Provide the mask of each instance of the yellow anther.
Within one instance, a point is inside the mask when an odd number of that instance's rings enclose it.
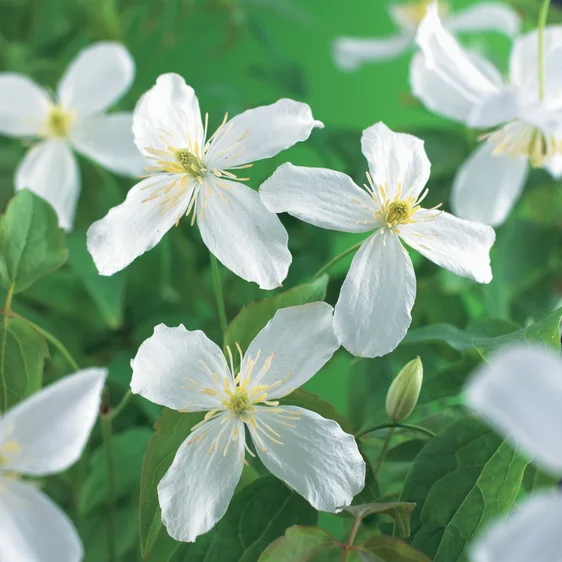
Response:
[[[39,134],[45,138],[50,138],[63,139],[68,137],[72,126],[75,121],[75,113],[60,106],[55,105],[51,107],[43,124]]]
[[[225,402],[226,407],[233,413],[238,416],[241,416],[253,409],[250,399],[246,390],[239,388],[233,393],[228,402]]]
[[[427,10],[434,0],[419,0],[401,5],[399,5],[396,9],[404,15],[406,19],[414,24],[419,24],[427,14]],[[440,1],[438,7],[438,12],[441,17],[445,16],[449,10],[448,5],[444,2]]]
[[[188,149],[184,148],[181,148],[174,151],[174,159],[183,169],[186,173],[196,178],[202,177],[207,171],[206,167],[200,159]]]

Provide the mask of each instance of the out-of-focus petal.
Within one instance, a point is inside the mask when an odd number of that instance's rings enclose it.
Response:
[[[225,377],[230,379],[231,375],[220,348],[201,331],[187,331],[183,325],[171,328],[161,324],[154,328],[154,334],[143,342],[131,363],[132,371],[131,390],[154,403],[176,410],[191,411],[205,411],[223,407],[220,403],[227,398],[223,390]]]
[[[398,236],[386,233],[380,230],[365,241],[355,256],[348,274],[342,286],[339,298],[335,308],[334,324],[336,333],[341,344],[354,355],[361,357],[379,357],[391,352],[405,336],[411,321],[411,313],[416,293],[416,279],[412,263]]]
[[[122,44],[111,42],[99,42],[82,50],[70,64],[58,86],[58,99],[62,105],[77,112],[79,116],[91,115],[107,109],[121,98],[129,89],[133,80],[135,71],[134,61],[126,48]]]
[[[379,39],[375,39],[344,37],[340,37],[334,42],[333,49],[334,58],[338,67],[343,70],[347,71],[356,69],[364,63],[389,60],[398,57],[408,51],[413,45],[413,36],[409,35],[397,35]]]
[[[29,150],[16,170],[15,177],[16,190],[29,189],[52,205],[57,214],[60,226],[67,231],[71,230],[73,225],[76,207],[79,197],[81,184],[79,169],[76,159],[65,142],[56,140],[48,140],[37,144]]]
[[[495,226],[503,223],[519,197],[527,178],[529,169],[528,159],[524,156],[514,157],[503,154],[493,155],[494,146],[489,141],[481,144],[462,166],[458,171],[454,182],[451,201],[454,214],[467,220]]]
[[[124,202],[110,210],[105,217],[92,224],[87,232],[87,246],[100,274],[109,276],[123,269],[138,257],[154,247],[164,235],[185,213],[194,188],[194,181],[188,182],[182,188],[182,176],[170,174],[161,175],[147,178],[131,188]],[[170,208],[168,203],[163,205],[158,198],[147,200],[155,190],[163,190],[173,183],[177,186],[168,194],[171,198],[175,192],[178,198],[174,207]]]
[[[374,229],[377,225],[372,215],[377,209],[372,198],[367,192],[356,185],[350,177],[345,174],[327,169],[300,167],[287,163],[280,166],[272,176],[261,185],[259,193],[262,201],[269,211],[277,213],[286,212],[306,222],[322,228],[346,232],[366,232]]]
[[[474,32],[495,31],[504,34],[509,37],[515,37],[520,33],[521,25],[521,19],[517,11],[506,4],[489,2],[484,2],[479,4],[455,11],[446,17],[443,22],[446,28],[455,33],[460,32]]]
[[[461,219],[445,212],[422,210],[414,216],[419,221],[400,228],[400,235],[410,246],[435,263],[456,274],[473,279],[481,283],[489,283],[493,277],[490,264],[490,250],[495,240],[495,231],[489,226]]]
[[[321,511],[337,512],[344,506],[350,505],[352,498],[363,489],[365,482],[365,463],[358,449],[354,437],[344,432],[335,421],[326,419],[314,412],[294,406],[285,406],[276,408],[258,407],[255,414],[256,426],[248,426],[258,454],[267,469],[297,491],[315,508]]]
[[[137,148],[134,142],[132,130],[132,113],[115,113],[108,115],[98,115],[79,122],[74,126],[71,132],[71,142],[78,151],[115,173],[127,176],[136,176],[142,173],[147,164],[146,160]]]
[[[197,202],[198,224],[204,243],[223,265],[245,280],[255,282],[263,289],[272,289],[280,286],[287,275],[292,258],[287,246],[288,242],[288,234],[276,215],[267,210],[256,191],[240,183],[218,179],[202,189]]]
[[[36,136],[42,124],[45,119],[51,103],[47,92],[25,76],[15,73],[0,73],[0,134],[18,137]]]
[[[179,448],[172,464],[158,486],[159,503],[162,510],[162,520],[170,536],[179,541],[192,542],[200,535],[210,530],[225,514],[243,469],[245,436],[243,422],[235,419],[229,413],[225,413],[195,430]]]

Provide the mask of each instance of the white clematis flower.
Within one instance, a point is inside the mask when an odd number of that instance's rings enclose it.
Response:
[[[274,104],[249,110],[228,121],[226,116],[219,128],[207,139],[208,114],[203,124],[197,98],[193,89],[177,74],[167,74],[159,77],[155,86],[142,97],[134,112],[134,132],[136,145],[155,165],[147,169],[151,175],[131,189],[124,203],[110,210],[106,216],[92,225],[88,232],[88,247],[101,275],[111,275],[127,266],[136,258],[156,245],[167,231],[185,215],[192,214],[191,224],[197,221],[204,243],[223,265],[245,280],[257,282],[262,289],[274,289],[286,278],[291,259],[287,246],[288,237],[286,231],[276,216],[265,209],[257,192],[241,183],[249,178],[240,178],[233,172],[252,166],[251,162],[271,157],[300,141],[306,140],[314,127],[323,127],[322,123],[314,120],[308,105],[283,98]]]
[[[287,164],[281,166],[260,188],[260,194],[266,207],[275,213],[285,212],[319,227],[346,232],[376,232],[367,238],[355,256],[335,308],[335,329],[341,344],[356,356],[369,357],[382,356],[392,351],[405,336],[411,321],[411,313],[416,293],[416,280],[412,262],[400,239],[435,263],[455,273],[486,284],[492,280],[489,252],[495,238],[493,228],[460,219],[439,210],[422,208],[421,204],[428,192],[423,190],[430,176],[430,165],[421,140],[411,135],[395,133],[379,122],[363,132],[362,150],[369,164],[368,185],[362,190],[347,175],[326,169],[298,167]]]
[[[505,435],[516,445],[526,450],[543,469],[554,475],[562,476],[562,437],[560,433],[562,422],[562,360],[552,352],[539,347],[517,346],[500,352],[489,363],[478,370],[467,385],[466,400],[473,407],[500,432]],[[471,560],[475,562],[528,562],[533,559],[542,562],[559,562],[562,549],[562,538],[560,531],[562,520],[562,494],[559,490],[534,494],[507,517],[491,525],[473,545]]]
[[[83,557],[83,548],[77,532],[69,518],[35,483],[22,480],[20,476],[46,476],[66,470],[80,458],[98,415],[102,390],[107,373],[105,369],[90,368],[64,378],[39,391],[8,411],[0,419],[0,526],[2,537],[0,544],[0,560],[7,562],[79,562]]]
[[[422,50],[414,58],[411,69],[411,86],[413,92],[431,111],[478,129],[490,129],[480,137],[482,143],[458,171],[453,187],[452,206],[454,213],[463,218],[497,226],[504,222],[523,189],[530,167],[546,168],[555,177],[562,176],[562,53],[562,26],[546,27],[545,34],[544,96],[540,96],[538,64],[538,32],[534,31],[516,39],[511,55],[509,83],[504,81],[499,71],[489,62],[477,54],[464,50],[441,24],[436,6],[432,5],[418,30],[417,41]]]
[[[181,325],[175,328],[158,325],[152,336],[142,344],[132,363],[133,375],[130,389],[155,403],[179,411],[208,411],[203,421],[194,427],[191,434],[180,447],[170,468],[157,486],[164,525],[175,540],[190,542],[211,529],[226,511],[242,473],[245,453],[255,456],[246,444],[245,427],[248,430],[258,455],[268,469],[309,501],[318,510],[333,512],[350,503],[352,499],[364,486],[365,464],[353,437],[343,432],[337,423],[300,407],[279,405],[278,400],[304,384],[328,361],[339,346],[333,330],[332,308],[324,302],[281,309],[252,342],[245,353],[237,346],[240,357],[240,371],[235,373],[230,347],[227,361],[220,348],[200,331],[188,331]]]
[[[15,173],[15,190],[29,189],[49,202],[58,214],[60,227],[71,231],[80,191],[80,173],[73,149],[115,173],[127,176],[134,176],[140,173],[146,162],[134,145],[132,131],[132,113],[122,112],[105,115],[105,110],[118,101],[128,90],[134,77],[134,62],[126,49],[118,43],[101,42],[82,50],[71,63],[59,84],[54,99],[49,92],[24,76],[14,73],[0,73],[0,134],[16,137],[42,139],[27,152]]]
[[[333,49],[335,60],[341,70],[354,70],[365,62],[382,61],[392,59],[412,50],[415,46],[415,38],[417,27],[423,19],[432,0],[415,0],[413,1],[391,3],[388,9],[391,18],[398,28],[398,33],[393,36],[377,39],[366,38],[340,37],[334,43]],[[475,32],[496,31],[511,37],[516,36],[519,32],[521,25],[520,17],[515,10],[505,4],[493,2],[483,2],[451,13],[447,2],[439,2],[439,11],[443,18],[444,26],[452,32]]]

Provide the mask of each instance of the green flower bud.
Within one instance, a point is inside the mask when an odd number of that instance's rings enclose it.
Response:
[[[393,422],[401,422],[410,416],[417,403],[421,389],[423,380],[423,368],[421,360],[418,356],[417,358],[407,363],[393,381],[387,394],[386,401],[386,410],[388,418]]]

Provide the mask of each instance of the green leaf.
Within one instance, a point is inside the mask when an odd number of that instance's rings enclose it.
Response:
[[[203,560],[219,560],[223,562],[254,562],[270,543],[284,534],[285,530],[292,525],[316,525],[317,513],[306,500],[289,488],[279,480],[271,476],[265,476],[253,482],[235,494],[226,514],[209,533],[202,536],[191,546],[182,562],[199,562]]]
[[[87,249],[85,233],[74,232],[66,238],[66,245],[69,251],[69,264],[80,279],[96,306],[107,325],[114,330],[122,325],[123,319],[124,297],[124,283],[125,277],[121,274],[105,277],[100,275]]]
[[[562,318],[562,308],[559,308],[540,321],[527,327],[505,335],[490,339],[481,339],[475,340],[474,344],[484,360],[489,361],[490,357],[501,347],[524,343],[536,345],[542,345],[546,347],[551,347],[560,352],[561,347],[560,336],[560,326]]]
[[[421,552],[396,537],[386,536],[376,536],[369,539],[357,547],[360,552],[364,552],[371,556],[374,562],[431,562],[431,560]]]
[[[457,351],[463,351],[473,348],[472,342],[474,334],[461,330],[454,326],[449,324],[439,323],[410,330],[403,341],[404,344],[427,343],[445,343]]]
[[[244,351],[256,336],[273,317],[279,309],[287,307],[300,305],[323,300],[325,298],[328,281],[328,275],[324,275],[315,281],[301,285],[272,297],[245,306],[231,322],[225,334],[225,344],[232,346],[237,342]]]
[[[407,538],[410,534],[410,520],[412,511],[416,508],[416,503],[400,502],[387,502],[385,503],[371,503],[345,507],[344,510],[352,515],[357,519],[362,519],[374,514],[387,514],[393,518],[400,534],[401,538]]]
[[[12,198],[5,213],[0,220],[0,273],[7,285],[15,284],[15,293],[21,292],[39,279],[60,267],[67,260],[67,251],[62,248],[64,235],[62,229],[58,229],[58,220],[54,210],[48,203],[28,190],[22,190]]]
[[[310,562],[319,554],[338,547],[339,546],[335,538],[328,532],[323,529],[312,527],[293,526],[287,529],[284,536],[280,537],[268,546],[258,559],[258,562],[285,562],[290,560],[292,562]]]
[[[529,460],[518,453],[504,440],[479,421],[471,417],[465,417],[452,424],[436,437],[430,440],[416,459],[408,476],[401,495],[401,500],[417,503],[418,507],[412,514],[412,545],[426,554],[435,562],[467,562],[466,547],[482,526],[509,511],[520,489],[524,472]]]
[[[17,318],[11,318],[5,323],[0,324],[0,408],[5,411],[41,388],[44,361],[48,354],[47,344],[42,336],[21,319]]]
[[[115,477],[116,499],[126,496],[140,485],[143,458],[149,440],[153,433],[150,429],[138,427],[115,435],[113,442],[115,465]],[[92,453],[90,470],[81,490],[79,505],[79,512],[85,516],[93,510],[106,502],[107,494],[107,465],[105,448],[101,447]]]
[[[162,525],[160,509],[157,494],[157,486],[172,463],[179,447],[189,435],[192,427],[202,419],[203,414],[183,413],[165,409],[155,425],[156,431],[149,441],[144,458],[142,470],[140,498],[140,527],[141,549],[144,558],[147,560],[161,533],[166,536],[166,532]]]

